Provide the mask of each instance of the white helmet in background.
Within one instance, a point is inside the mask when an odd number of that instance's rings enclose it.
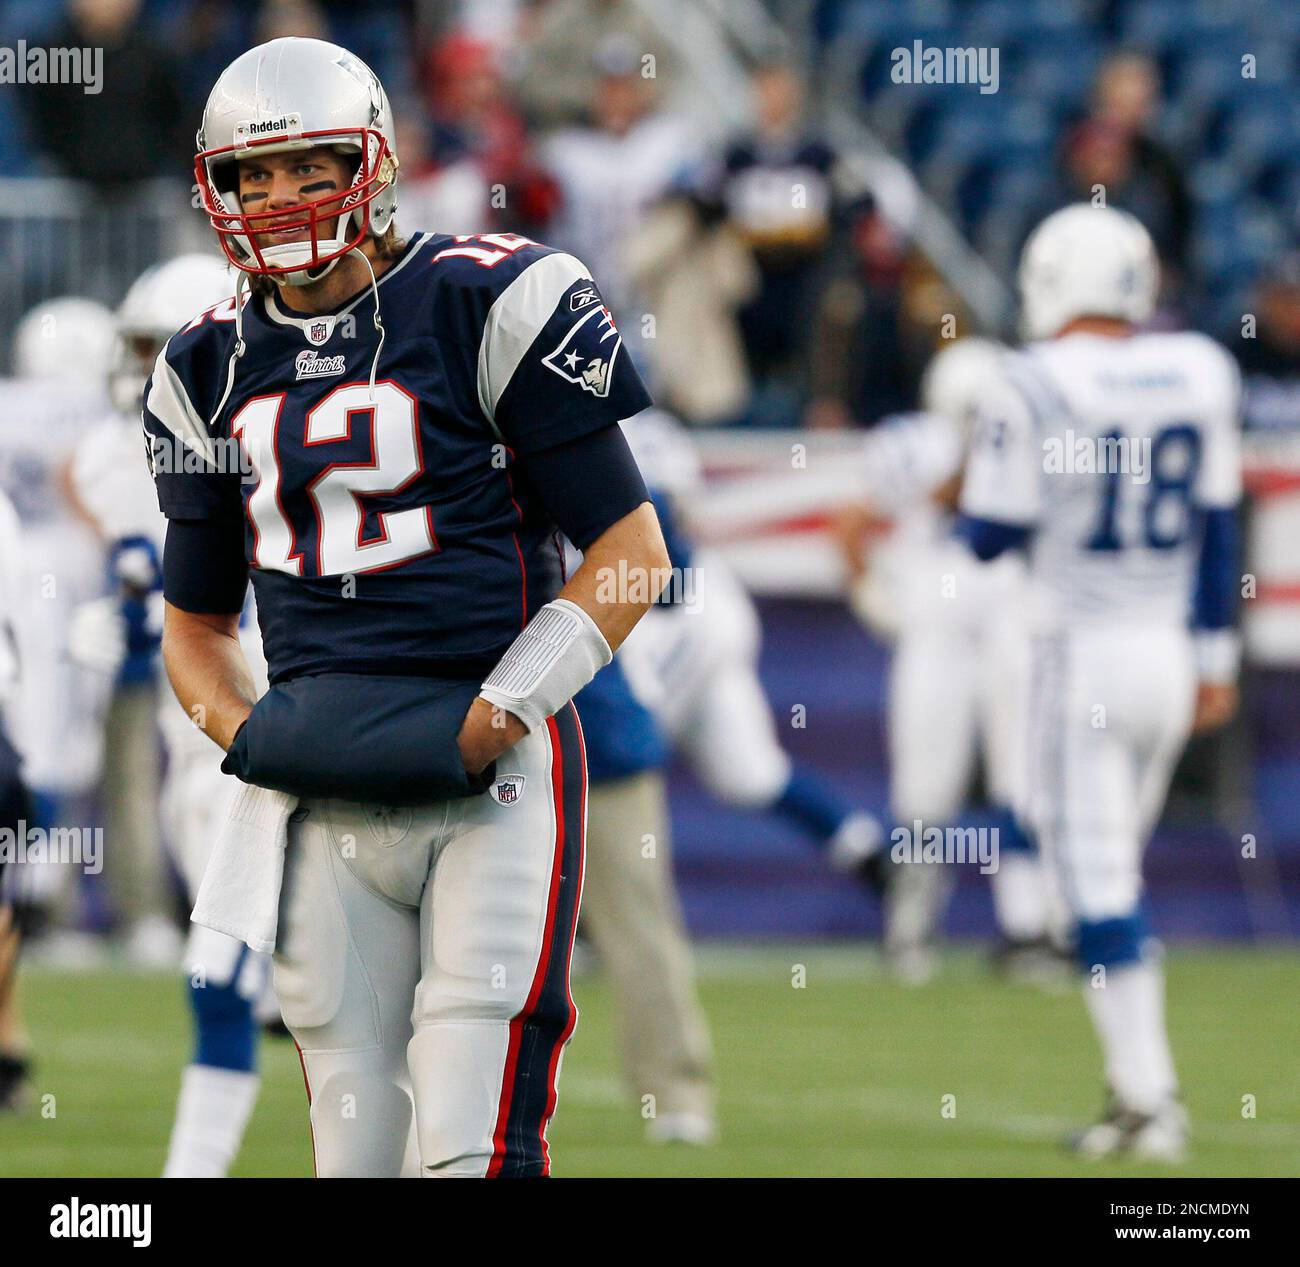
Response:
[[[102,386],[108,376],[114,347],[115,325],[111,310],[103,304],[84,298],[66,297],[43,302],[24,315],[15,332],[13,355],[13,373],[18,378],[72,381]]]
[[[111,402],[121,413],[134,414],[139,410],[144,387],[160,351],[167,340],[197,315],[231,297],[234,285],[230,271],[217,256],[189,253],[149,268],[133,283],[116,314],[116,341],[109,381]]]
[[[963,437],[968,436],[973,417],[984,397],[990,379],[994,377],[1006,349],[1001,343],[979,336],[968,336],[944,345],[933,357],[925,369],[920,388],[921,407],[925,412],[942,415],[961,425]]]
[[[270,276],[280,284],[305,285],[326,275],[342,256],[359,247],[367,236],[382,237],[393,220],[397,163],[393,114],[380,80],[358,57],[336,45],[311,38],[287,37],[269,41],[241,55],[220,75],[207,101],[196,142],[195,174],[205,210],[231,263],[246,272]],[[239,197],[238,161],[260,155],[323,147],[356,157],[357,169],[349,187],[323,199],[273,211],[246,212]],[[309,230],[309,240],[262,247],[254,239],[272,228]]]
[[[1054,337],[1068,322],[1081,317],[1108,317],[1139,324],[1148,319],[1154,309],[1158,285],[1158,262],[1149,232],[1129,213],[1112,208],[1076,204],[1049,215],[1031,234],[1022,252],[1019,270],[1023,333],[1028,340]]]

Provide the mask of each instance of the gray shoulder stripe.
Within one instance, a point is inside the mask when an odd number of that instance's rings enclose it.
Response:
[[[495,426],[496,407],[523,358],[553,313],[562,296],[574,282],[591,276],[581,261],[568,254],[555,254],[542,257],[530,265],[504,289],[494,302],[486,319],[479,350],[477,379],[479,402],[486,418]]]
[[[191,402],[179,377],[166,359],[170,339],[156,360],[146,407],[171,434],[210,463],[215,463],[215,449],[208,429]]]
[[[1029,408],[1040,431],[1051,429],[1055,418],[1069,419],[1072,413],[1065,401],[1047,380],[1038,367],[1030,363],[1026,356],[1008,359],[1006,366],[1006,379],[1018,392]]]

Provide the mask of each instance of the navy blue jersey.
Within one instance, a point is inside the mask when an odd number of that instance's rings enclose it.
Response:
[[[367,381],[380,336],[374,324],[375,292],[368,287],[335,313],[310,316],[288,312],[276,295],[248,299],[243,314],[244,353],[235,359],[234,302],[216,307],[173,336],[159,358],[146,393],[145,423],[160,506],[168,518],[240,517],[272,681],[329,671],[474,676],[488,672],[531,616],[557,593],[563,579],[555,529],[529,476],[528,456],[583,436],[639,412],[650,402],[594,281],[575,258],[508,233],[465,237],[419,234],[377,282],[383,334],[373,398]]]

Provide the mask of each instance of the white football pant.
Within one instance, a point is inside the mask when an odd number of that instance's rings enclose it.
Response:
[[[326,800],[305,801],[291,822],[274,975],[283,1016],[300,1049],[308,1088],[317,1173],[322,1176],[395,1176],[412,1171],[403,1164],[414,1121],[419,1173],[425,1176],[532,1176],[550,1173],[546,1129],[555,1107],[560,1058],[577,1019],[569,988],[569,965],[582,881],[586,775],[576,710],[570,704],[498,760],[496,785],[482,796],[408,809]]]
[[[1030,715],[1030,815],[1069,912],[1076,920],[1097,921],[1129,916],[1136,910],[1141,892],[1142,851],[1166,797],[1173,770],[1190,731],[1196,683],[1191,634],[1181,627],[1158,625],[1108,625],[1042,633],[1034,636]]]

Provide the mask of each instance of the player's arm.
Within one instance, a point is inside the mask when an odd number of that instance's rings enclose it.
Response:
[[[1238,701],[1236,681],[1240,657],[1240,637],[1235,628],[1239,550],[1239,528],[1237,508],[1218,507],[1202,511],[1201,536],[1194,601],[1193,622],[1198,683],[1193,729],[1199,732],[1215,729],[1227,723],[1236,712]]]
[[[1230,721],[1238,706],[1237,678],[1240,659],[1240,637],[1236,628],[1239,596],[1241,464],[1239,428],[1239,383],[1235,366],[1220,352],[1229,381],[1226,391],[1228,404],[1218,425],[1209,429],[1194,494],[1200,537],[1192,615],[1198,682],[1193,728],[1199,732],[1218,728]]]
[[[248,572],[243,550],[242,524],[236,519],[220,518],[207,520],[170,520],[162,559],[165,602],[162,647],[164,662],[173,690],[193,722],[224,750],[228,748],[256,702],[257,692],[238,638],[238,626],[247,586]]]
[[[486,680],[467,717],[458,740],[467,771],[475,774],[569,701],[609,660],[665,586],[672,566],[655,511],[620,427],[614,424],[581,438],[530,455],[525,464],[554,521],[584,554],[584,561],[553,601],[536,615]]]
[[[935,413],[917,412],[890,416],[873,428],[863,442],[857,465],[859,490],[853,502],[837,510],[831,526],[852,580],[866,574],[874,545],[887,534],[895,521],[921,502],[931,501],[946,511],[955,510],[960,489],[964,445],[959,427],[949,418]]]
[[[1024,397],[1009,381],[1002,380],[991,387],[988,399],[976,416],[959,502],[957,534],[982,561],[989,561],[1012,549],[1022,548],[1029,542],[1040,513],[1042,453],[1037,423]]]
[[[189,613],[168,603],[164,612],[163,656],[168,676],[178,700],[197,725],[224,750],[228,748],[252,709],[256,696],[253,680],[238,640],[238,614],[220,616]]]
[[[653,504],[647,500],[617,521],[584,550],[584,562],[561,590],[559,597],[577,604],[591,617],[613,655],[658,596],[668,578],[672,566]],[[620,592],[619,577],[629,578]],[[644,578],[644,584],[635,584],[636,578]]]
[[[586,558],[558,596],[535,613],[485,680],[458,736],[465,768],[474,774],[565,706],[605,664],[664,586],[670,563],[645,483],[618,424],[651,404],[611,314],[586,267],[571,256],[530,247],[516,256],[522,267],[512,280],[494,272],[492,286],[484,291],[479,269],[465,292],[488,302],[477,359],[478,402],[485,421],[519,465],[553,521]]]
[[[162,561],[164,608],[162,651],[167,674],[179,701],[198,726],[223,749],[227,749],[252,708],[257,693],[236,632],[248,584],[239,472],[224,472],[213,459],[212,438],[190,396],[190,386],[169,360],[170,343],[161,351],[146,390],[142,422],[160,508],[168,521]]]

